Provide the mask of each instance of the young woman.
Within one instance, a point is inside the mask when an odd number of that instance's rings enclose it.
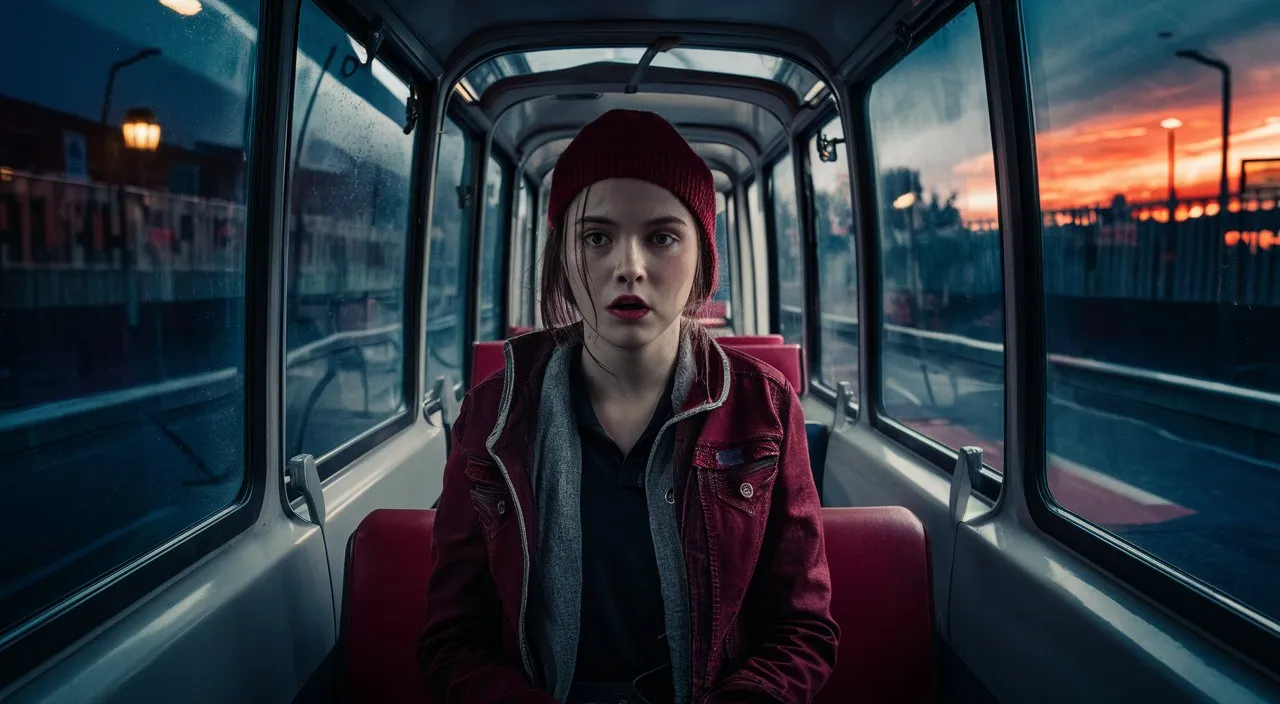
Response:
[[[715,194],[711,171],[669,123],[653,113],[615,110],[584,127],[556,164],[549,204],[550,233],[543,257],[541,309],[547,328],[507,341],[505,370],[476,385],[462,404],[435,521],[428,622],[418,650],[425,676],[440,702],[809,702],[823,684],[834,665],[838,630],[829,613],[830,582],[799,400],[780,373],[748,356],[721,348],[691,317],[716,289]]]

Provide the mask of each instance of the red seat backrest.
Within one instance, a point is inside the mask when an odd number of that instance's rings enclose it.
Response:
[[[426,625],[426,588],[432,565],[431,549],[435,510],[381,509],[372,512],[363,520],[350,540],[348,547],[342,616],[343,702],[410,702],[428,704],[432,701],[421,675],[416,655],[416,642]]]
[[[732,348],[748,354],[772,366],[782,373],[790,382],[798,395],[803,396],[807,391],[807,376],[804,371],[803,360],[800,345],[796,344],[771,344],[769,345],[731,345]]]
[[[826,551],[833,585],[832,612],[841,629],[836,669],[814,702],[818,704],[857,702],[929,702],[932,682],[932,612],[927,541],[922,524],[909,510],[900,507],[822,508]],[[342,653],[346,701],[429,704],[431,700],[422,682],[416,656],[416,642],[425,624],[425,594],[432,561],[431,550],[434,510],[379,509],[369,513],[352,536],[348,551],[342,620]]]
[[[535,329],[527,326],[517,325],[509,325],[508,332],[508,337],[514,337],[531,332]]]
[[[923,525],[908,509],[901,507],[823,508],[824,538],[833,586],[832,613],[841,628],[836,669],[814,704],[832,704],[848,702],[930,702],[933,673],[932,660],[932,609],[928,547]]]
[[[470,388],[486,378],[493,373],[505,368],[504,341],[478,341],[473,344],[473,354],[471,374],[472,382],[467,386]]]
[[[715,338],[717,342],[723,346],[762,345],[773,345],[784,344],[785,340],[781,334],[767,334],[765,335],[728,335]]]

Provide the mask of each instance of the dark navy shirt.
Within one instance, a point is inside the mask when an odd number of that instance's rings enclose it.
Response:
[[[651,535],[644,481],[650,451],[660,428],[673,414],[670,382],[645,431],[630,452],[625,456],[600,424],[592,406],[579,358],[572,364],[571,389],[573,407],[581,441],[582,457],[581,504],[583,583],[580,634],[574,682],[628,682],[645,673],[670,664],[658,568]]]

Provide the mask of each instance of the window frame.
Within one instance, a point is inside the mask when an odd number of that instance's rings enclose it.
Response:
[[[727,321],[729,329],[738,334],[742,327],[742,293],[739,284],[740,269],[739,262],[739,222],[738,203],[739,187],[735,182],[729,191],[722,193],[725,200],[725,221],[726,225],[725,240],[726,250],[723,254],[727,260],[727,275],[730,292],[729,298],[730,312]]]
[[[246,148],[245,232],[261,232],[263,236],[249,237],[245,247],[244,426],[244,479],[235,502],[59,600],[0,635],[0,682],[10,683],[31,672],[147,596],[156,589],[254,526],[263,511],[267,476],[282,477],[283,464],[271,451],[279,430],[267,421],[279,407],[279,393],[283,379],[281,347],[283,326],[284,245],[284,211],[287,194],[286,180],[299,5],[295,3],[274,3],[265,1],[259,3],[254,77],[245,110],[253,125]],[[251,340],[265,340],[267,344],[250,344]]]
[[[445,129],[447,123],[451,123],[458,128],[464,143],[462,181],[470,190],[467,208],[461,209],[466,219],[460,230],[469,238],[462,252],[466,258],[459,270],[460,288],[469,299],[463,301],[463,311],[470,309],[471,290],[475,284],[478,265],[475,256],[478,246],[476,228],[479,218],[475,217],[478,190],[475,157],[481,146],[475,127],[451,100],[444,110],[429,148],[438,152],[440,143],[447,133]],[[425,277],[430,268],[430,234],[435,216],[434,204],[437,174],[439,170],[439,154],[433,152],[430,167],[424,164],[423,185],[417,193],[421,201],[421,217],[418,222],[425,245],[420,257]],[[419,351],[419,362],[424,368],[423,408],[429,415],[443,400],[436,397],[435,380],[425,373],[430,361],[425,358],[431,346],[426,342],[429,289],[429,278],[419,283],[421,307],[419,317],[423,326],[418,336],[422,342]],[[458,378],[453,379],[455,398],[461,399],[470,370],[471,356],[467,341],[475,337],[473,316],[464,314],[458,322],[461,341],[458,348],[459,354]]]
[[[855,225],[861,227],[857,182],[860,178],[857,168],[858,162],[851,133],[835,103],[831,102],[813,117],[807,129],[799,134],[799,141],[805,148],[807,192],[810,200],[811,221],[816,215],[812,201],[816,193],[813,183],[812,166],[809,162],[809,142],[822,132],[832,120],[840,119],[844,130],[840,136],[845,139],[846,164],[850,171],[850,207]],[[817,259],[817,234],[816,223],[811,223],[813,242],[810,247],[814,252],[814,317],[814,328],[810,334],[820,341],[822,333],[822,300],[820,263]],[[834,406],[839,390],[828,384],[818,375],[810,374],[809,391],[828,405]],[[862,281],[860,277],[855,287],[858,295],[859,321],[857,336],[857,345],[859,360],[859,377],[863,366],[864,331],[861,299],[864,294]],[[846,411],[848,420],[857,420],[862,382],[859,378],[854,393],[847,401]],[[863,236],[855,231],[853,235],[858,277],[862,276]],[[809,361],[809,369],[821,370],[822,361],[820,347]]]
[[[884,408],[883,369],[884,327],[880,217],[878,210],[879,186],[872,130],[870,102],[873,86],[918,48],[970,7],[974,7],[977,15],[989,119],[991,144],[994,151],[1000,136],[995,117],[996,106],[991,83],[992,58],[986,51],[987,21],[979,5],[988,0],[952,0],[931,17],[911,38],[912,50],[892,52],[882,57],[863,79],[848,86],[852,110],[846,128],[852,151],[865,156],[857,160],[858,171],[855,175],[855,219],[862,231],[864,259],[859,272],[867,278],[859,283],[860,292],[866,300],[859,305],[868,324],[859,323],[861,354],[867,387],[859,391],[865,400],[869,422],[873,428],[951,477],[960,456],[958,451],[897,421]],[[1004,358],[1005,378],[1005,449],[1008,457],[1010,409],[1010,367],[1013,356],[1008,323],[1009,305],[1008,263],[1002,250],[1002,284],[1004,288],[1005,344]],[[984,462],[973,486],[974,492],[994,505],[1003,494],[1003,471],[999,472]],[[995,170],[998,187],[1006,165],[997,160]],[[1004,202],[999,202],[1002,226],[1005,209]]]
[[[1280,623],[1220,592],[1216,588],[1057,505],[1049,491],[1047,472],[1047,342],[1045,317],[1043,238],[1030,60],[1022,17],[1022,0],[1007,3],[977,0],[984,55],[995,59],[987,62],[988,83],[996,83],[999,89],[989,97],[996,140],[995,150],[1005,272],[1007,385],[1006,398],[1015,400],[1017,413],[1010,413],[1006,402],[1006,451],[1021,470],[1022,489],[1032,523],[1049,536],[1270,677],[1280,673]],[[1020,178],[1000,179],[1012,169]],[[1015,231],[1035,236],[1012,237],[1006,234]]]
[[[418,414],[418,392],[419,361],[425,347],[421,315],[425,302],[423,282],[426,272],[427,238],[420,235],[427,208],[420,193],[429,176],[430,150],[435,147],[423,138],[421,118],[411,135],[413,159],[408,190],[409,206],[402,300],[401,380],[403,407],[382,421],[315,457],[317,472],[322,484],[328,484],[342,474],[349,465],[416,422]],[[409,86],[421,104],[425,102],[420,88],[432,83],[399,49],[395,42],[385,42],[375,57]],[[350,11],[349,7],[335,0],[310,0],[341,29],[352,37],[364,37],[371,25]],[[292,163],[285,163],[283,206],[287,217],[292,183]],[[297,52],[297,34],[302,0],[298,1],[293,23],[293,52]],[[286,268],[288,257],[288,230],[286,225],[281,232]],[[287,409],[282,395],[280,407],[280,429],[285,427]],[[289,75],[291,101],[295,75]],[[280,389],[284,388],[285,376],[282,368]],[[283,354],[286,341],[282,333],[280,338]],[[282,500],[289,504],[289,497],[282,491]],[[287,300],[287,292],[282,284],[282,297]],[[281,327],[287,322],[283,313],[280,320]],[[300,505],[301,499],[293,499],[292,504]],[[290,457],[284,455],[286,465]]]
[[[525,172],[521,177],[527,194],[529,214],[525,229],[526,265],[529,269],[530,275],[527,299],[523,301],[526,307],[524,324],[530,327],[535,327],[537,316],[536,310],[537,306],[538,279],[540,272],[538,264],[539,253],[537,243],[540,214],[540,190],[535,180]]]

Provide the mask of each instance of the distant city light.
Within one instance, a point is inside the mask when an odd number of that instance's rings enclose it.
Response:
[[[1161,121],[1161,127],[1171,130],[1179,128],[1184,125],[1181,120],[1175,117],[1170,117]]]
[[[911,207],[915,204],[917,199],[915,194],[912,191],[901,195],[892,202],[895,209],[906,209]]]
[[[183,16],[193,16],[202,11],[203,7],[200,0],[159,0],[162,5],[170,9]]]

